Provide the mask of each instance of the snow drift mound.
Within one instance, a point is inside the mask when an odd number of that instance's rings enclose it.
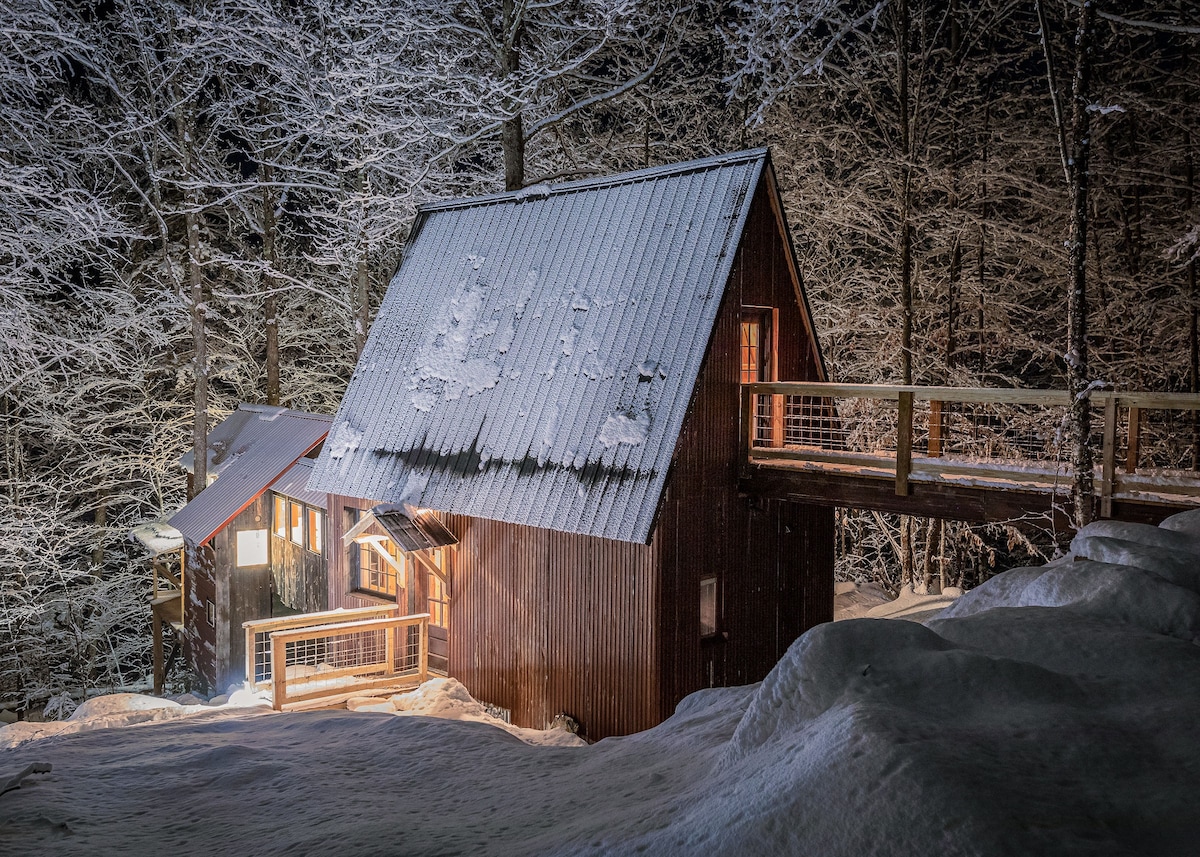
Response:
[[[655,729],[582,748],[534,747],[501,730],[457,682],[432,683],[417,693],[355,703],[363,709],[453,717],[458,722],[372,713],[320,712],[259,717],[251,709],[25,744],[0,753],[0,770],[21,770],[28,762],[53,762],[53,772],[30,779],[0,799],[0,852],[158,854],[162,826],[133,821],[160,817],[163,794],[178,796],[192,830],[221,830],[218,840],[183,840],[205,855],[282,854],[357,853],[556,855],[904,855],[1194,855],[1200,838],[1200,736],[1200,512],[1178,515],[1159,528],[1100,522],[1079,532],[1072,555],[1048,565],[1003,573],[924,624],[894,619],[852,619],[815,628],[797,640],[762,685],[699,692],[682,701],[673,716]],[[141,699],[108,702],[70,727],[122,718],[167,717],[185,707],[141,710]]]
[[[926,626],[912,622],[860,619],[819,626],[800,637],[750,700],[713,773],[722,785],[702,797],[668,829],[637,840],[651,854],[796,854],[927,853],[945,854],[1193,854],[1200,827],[1193,800],[1200,787],[1200,745],[1193,730],[1200,708],[1200,545],[1191,518],[1158,528],[1102,522],[1080,531],[1072,555],[1042,568],[1012,570],[965,595]]]

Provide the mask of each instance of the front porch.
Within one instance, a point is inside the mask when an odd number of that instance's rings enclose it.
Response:
[[[336,706],[355,696],[395,693],[416,688],[429,677],[429,613],[400,616],[397,604],[353,609],[342,609],[244,622],[246,650],[246,682],[256,689],[270,692],[273,709],[285,711]]]

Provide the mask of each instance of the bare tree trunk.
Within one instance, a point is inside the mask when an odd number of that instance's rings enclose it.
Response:
[[[1193,255],[1186,268],[1189,326],[1189,392],[1195,393],[1200,392],[1200,304],[1197,292],[1197,264]],[[1185,134],[1185,210],[1190,216],[1194,210],[1195,173],[1192,146],[1192,138],[1190,132]],[[1191,411],[1192,450],[1191,465],[1193,470],[1200,469],[1200,413]]]
[[[1094,492],[1092,451],[1089,443],[1091,424],[1090,402],[1087,394],[1089,385],[1088,346],[1087,254],[1090,135],[1089,103],[1097,0],[1085,0],[1081,6],[1076,38],[1076,63],[1072,95],[1071,146],[1068,168],[1070,177],[1071,217],[1068,237],[1069,271],[1067,310],[1068,343],[1067,354],[1067,387],[1071,396],[1069,434],[1071,444],[1073,477],[1073,499],[1076,525],[1081,527],[1092,521]]]
[[[275,210],[277,199],[273,181],[273,167],[269,163],[263,165],[263,214],[262,218],[264,275],[263,279],[265,294],[263,303],[265,344],[266,404],[276,406],[280,405],[281,395],[277,310],[278,304],[276,292],[277,282],[274,272],[278,269],[275,236]]]
[[[189,485],[189,500],[207,486],[208,379],[206,311],[201,264],[200,231],[200,206],[198,193],[190,183],[184,188],[184,218],[186,238],[186,263],[193,347],[193,370],[194,380],[193,403],[194,413],[192,437],[194,462],[191,481]],[[181,170],[185,182],[191,181],[191,118],[184,108],[182,99],[176,89],[174,114],[178,147],[181,154]]]
[[[194,394],[193,449],[194,457],[192,497],[207,486],[208,377],[206,323],[202,272],[200,266],[200,247],[198,203],[195,193],[189,191],[186,204],[185,223],[187,235],[188,273],[191,301],[191,320],[193,347]]]
[[[957,348],[956,333],[958,295],[960,287],[962,267],[962,252],[961,237],[957,231],[959,203],[958,172],[960,155],[959,146],[958,112],[951,102],[950,135],[950,155],[951,185],[948,206],[955,217],[954,221],[955,229],[948,272],[946,322],[946,337],[944,357],[947,370],[953,368]],[[949,16],[949,59],[952,66],[957,67],[961,43],[961,32],[958,19],[959,9],[958,0],[951,0]],[[952,74],[952,79],[947,98],[953,99],[957,91],[957,74]]]
[[[912,384],[912,323],[913,319],[912,276],[911,193],[912,169],[912,146],[909,109],[909,13],[908,0],[900,0],[898,7],[897,41],[899,118],[900,124],[902,166],[901,171],[901,217],[899,242],[902,320],[901,341],[901,364],[902,384]]]
[[[525,178],[524,174],[525,146],[521,105],[511,98],[504,108],[510,117],[502,122],[501,141],[504,159],[505,177],[505,189],[509,191],[518,190],[524,187]],[[504,30],[501,36],[501,51],[500,62],[502,74],[507,78],[515,77],[520,65],[520,46],[523,24],[519,19],[514,0],[502,0],[502,23]]]
[[[362,354],[366,342],[370,320],[369,297],[369,270],[364,247],[357,265],[354,290],[355,300],[355,339],[356,357]]]
[[[977,312],[977,324],[978,370],[981,376],[986,368],[985,329],[985,309],[984,305],[987,279],[986,258],[988,233],[987,224],[990,215],[989,196],[989,189],[986,178],[990,151],[988,136],[990,132],[990,100],[985,100],[982,150],[980,154],[982,179],[980,186],[980,210],[977,253],[977,274],[979,293]]]

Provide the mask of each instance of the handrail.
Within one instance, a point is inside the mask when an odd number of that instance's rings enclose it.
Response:
[[[401,678],[415,679],[417,685],[428,679],[428,629],[430,614],[421,614],[321,624],[274,631],[269,634],[271,665],[272,704],[276,710],[314,700],[340,696],[379,686],[393,685]],[[319,652],[319,656],[332,661],[311,675],[288,677],[289,651],[294,659],[301,653]],[[397,632],[417,628],[416,661],[412,662],[409,647],[397,653]],[[299,693],[289,693],[289,685],[301,688]],[[379,646],[378,633],[383,633],[383,645]]]
[[[268,638],[261,641],[264,645],[272,632],[296,628],[311,627],[332,621],[352,621],[358,619],[381,618],[399,614],[399,606],[394,604],[354,608],[338,608],[331,610],[280,617],[246,621],[243,625],[245,636],[245,654],[246,680],[252,684],[261,684],[266,682],[256,682],[256,655],[260,642],[257,637]]]
[[[829,398],[854,397],[899,400],[900,393],[911,393],[915,401],[931,401],[994,404],[1030,404],[1067,406],[1070,402],[1069,391],[1019,388],[968,388],[941,386],[863,384],[820,382],[789,382],[758,382],[744,385],[751,393],[761,395],[804,395]],[[1113,398],[1121,408],[1135,406],[1147,409],[1200,410],[1200,394],[1111,390],[1098,388],[1088,392],[1088,397],[1099,405]]]
[[[908,495],[910,481],[944,481],[968,476],[1009,482],[1017,489],[1040,491],[1069,484],[1065,450],[1042,436],[1054,434],[1059,422],[1026,413],[1024,426],[1014,422],[1022,412],[1003,414],[1003,406],[1062,409],[1064,417],[1072,399],[1067,391],[1011,388],[968,388],[910,385],[851,384],[808,382],[760,382],[742,385],[741,400],[743,461],[793,459],[815,466],[867,468],[867,475],[892,477],[897,495]],[[1147,411],[1192,412],[1186,433],[1179,434],[1180,424],[1167,419],[1159,428],[1159,451],[1167,449],[1172,457],[1200,454],[1200,394],[1096,389],[1087,391],[1091,406],[1102,409],[1095,489],[1102,516],[1110,516],[1114,495],[1129,497],[1147,492],[1190,504],[1200,502],[1200,477],[1177,479],[1178,470],[1139,467],[1139,457],[1146,452]],[[877,417],[857,420],[833,404],[838,398],[885,401],[884,412],[895,414],[879,422]],[[982,411],[992,422],[971,422],[981,438],[962,434],[963,405],[999,407]],[[922,446],[914,449],[914,402],[929,403],[922,411]],[[964,443],[985,448],[955,462],[945,460],[952,445],[961,453]],[[1027,450],[1028,436],[1014,445],[1011,432],[1021,438],[1033,425],[1039,436]],[[993,455],[996,448],[1017,449],[1017,457]],[[1123,425],[1125,450],[1121,460],[1117,458]],[[957,433],[951,438],[951,416],[959,420]],[[891,449],[876,445],[890,436]],[[981,413],[971,409],[972,421]]]

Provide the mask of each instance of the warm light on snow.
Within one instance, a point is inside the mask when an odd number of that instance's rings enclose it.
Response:
[[[15,724],[0,731],[0,780],[35,763],[52,764],[0,798],[0,852],[19,853],[159,855],[169,830],[172,854],[268,854],[436,854],[863,855],[1191,855],[1200,836],[1195,800],[1200,777],[1200,513],[1191,511],[1158,528],[1102,522],[1084,530],[1073,543],[1073,554],[1042,567],[1008,571],[958,598],[937,617],[924,622],[856,618],[819,626],[800,638],[761,685],[699,692],[683,700],[673,717],[653,730],[584,747],[531,746],[527,732],[498,723],[454,681],[431,682],[416,692],[350,704],[360,710],[275,714],[264,708],[216,709],[130,696],[94,699],[63,724]],[[568,744],[573,736],[561,732],[540,734]],[[169,826],[160,819],[165,800],[172,810]]]

